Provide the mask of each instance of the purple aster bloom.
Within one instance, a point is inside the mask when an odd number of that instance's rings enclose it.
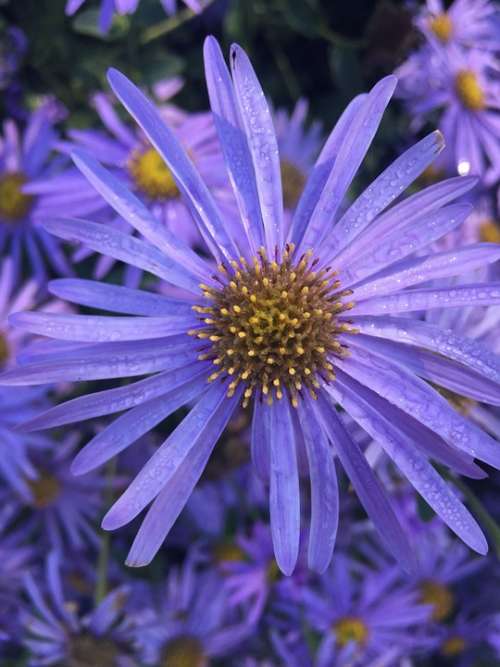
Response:
[[[397,657],[409,656],[421,647],[414,631],[429,619],[429,607],[420,603],[418,592],[409,590],[401,585],[399,579],[400,571],[395,567],[385,567],[379,570],[356,564],[342,554],[337,554],[330,569],[322,576],[319,591],[304,588],[303,597],[306,617],[310,623],[321,635],[321,642],[318,650],[324,665],[333,664],[334,649],[343,649],[353,665],[368,665],[370,660],[380,659],[390,653],[392,660],[381,664],[393,664]]]
[[[89,281],[61,280],[52,282],[51,291],[62,298],[122,315],[50,315],[30,312],[13,315],[12,322],[27,331],[54,339],[18,368],[4,373],[2,382],[13,386],[143,376],[136,383],[75,398],[30,421],[27,428],[47,428],[120,411],[124,412],[79,452],[72,467],[76,475],[91,471],[119,453],[183,405],[193,405],[189,413],[154,454],[103,519],[105,530],[123,527],[150,505],[128,557],[129,565],[149,564],[190,496],[222,432],[239,404],[253,404],[251,452],[256,471],[270,483],[270,519],[276,559],[282,572],[291,574],[298,558],[300,533],[299,453],[305,452],[312,490],[308,564],[323,572],[331,560],[338,523],[337,458],[390,551],[410,569],[415,556],[382,486],[336,412],[338,404],[377,441],[418,491],[456,534],[480,554],[487,552],[487,543],[476,521],[428,460],[439,462],[464,475],[484,477],[474,458],[500,468],[499,444],[453,409],[432,385],[460,387],[461,393],[484,402],[499,403],[500,359],[479,343],[410,316],[398,315],[436,308],[500,303],[499,284],[430,288],[418,285],[492,263],[500,254],[496,244],[479,244],[436,254],[431,245],[464,221],[472,207],[452,202],[477,183],[474,177],[456,177],[394,202],[444,147],[441,133],[433,132],[398,158],[345,211],[341,204],[372,140],[397,82],[393,76],[383,79],[367,94],[354,99],[340,118],[308,180],[289,229],[285,236],[279,157],[270,110],[248,58],[237,45],[231,51],[232,80],[216,41],[209,37],[205,46],[208,87],[216,125],[241,215],[224,219],[206,184],[152,103],[127,79],[115,70],[109,73],[110,84],[168,166],[190,206],[201,235],[218,265],[218,271],[171,233],[123,183],[85,152],[75,153],[76,164],[115,210],[143,235],[141,240],[94,222],[55,219],[46,222],[46,230],[147,270],[186,294],[178,298]]]
[[[475,48],[497,50],[500,38],[500,23],[498,17],[498,8],[489,0],[455,0],[447,9],[443,0],[427,0],[416,19],[415,23],[431,44],[446,45],[456,45]]]
[[[201,571],[197,568],[198,558],[194,552],[188,554],[181,568],[171,568],[165,587],[160,593],[154,590],[152,604],[138,610],[133,621],[135,628],[135,645],[143,665],[164,665],[170,667],[208,667],[210,659],[231,655],[251,633],[252,629],[248,622],[239,618],[228,606],[222,579],[216,570]]]
[[[395,73],[400,77],[399,95],[405,100],[414,119],[415,128],[427,120],[430,112],[436,109],[441,111],[439,126],[448,144],[449,157],[456,171],[461,175],[473,174],[484,175],[487,180],[493,178],[498,171],[500,162],[499,140],[500,136],[500,85],[497,74],[499,70],[498,61],[488,52],[476,50],[464,52],[457,48],[439,49],[424,47],[409,58]]]
[[[40,219],[47,215],[55,215],[59,209],[54,208],[42,197],[34,196],[29,190],[30,183],[41,176],[47,177],[55,169],[50,157],[57,137],[54,127],[54,114],[58,108],[49,100],[31,114],[23,134],[12,119],[4,122],[4,134],[0,138],[0,253],[10,255],[13,259],[15,268],[20,271],[23,253],[26,253],[31,271],[39,284],[45,282],[47,263],[58,275],[69,275],[71,271],[57,241],[40,226]]]
[[[450,624],[435,626],[429,638],[434,642],[436,654],[446,659],[455,667],[470,667],[477,663],[478,658],[494,657],[489,650],[489,646],[495,651],[495,638],[498,632],[498,622],[492,614],[478,612],[473,614],[465,613],[459,614]],[[485,664],[496,664],[493,662]]]
[[[284,204],[285,209],[292,213],[299,200],[310,172],[313,167],[321,147],[321,124],[317,122],[312,123],[310,127],[306,127],[306,122],[308,111],[308,104],[306,100],[300,99],[290,115],[285,109],[278,109],[274,112],[273,117],[279,153]]]
[[[25,588],[30,601],[30,606],[23,614],[22,620],[25,633],[23,643],[31,653],[27,664],[31,667],[36,667],[65,664],[69,667],[131,667],[136,663],[132,662],[127,649],[132,639],[132,635],[123,614],[128,592],[126,587],[121,587],[111,592],[89,614],[81,614],[78,603],[66,597],[61,577],[59,556],[53,551],[46,559],[46,581],[41,585],[36,582],[34,575],[30,571],[25,578]]]
[[[99,28],[103,33],[107,33],[111,26],[115,12],[120,15],[127,15],[134,14],[139,4],[140,0],[101,0],[101,5],[99,17]],[[184,4],[195,13],[200,13],[208,3],[208,0],[183,0]],[[70,16],[76,13],[87,0],[67,0],[65,10],[66,14]],[[161,4],[168,15],[174,14],[177,9],[177,0],[160,0]]]

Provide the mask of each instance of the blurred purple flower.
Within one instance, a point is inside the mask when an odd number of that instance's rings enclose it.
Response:
[[[109,73],[110,84],[168,166],[189,205],[203,239],[219,266],[219,272],[165,228],[124,184],[89,155],[78,151],[74,161],[111,206],[144,236],[140,240],[97,223],[74,220],[50,220],[45,227],[53,233],[145,269],[184,291],[185,297],[175,299],[138,290],[80,280],[53,281],[51,291],[64,299],[127,316],[18,314],[10,318],[19,328],[53,338],[19,368],[3,374],[2,382],[11,386],[150,375],[136,383],[76,398],[28,422],[27,429],[46,428],[124,410],[123,414],[79,452],[72,467],[76,475],[89,472],[116,455],[183,405],[195,405],[155,453],[103,519],[105,530],[124,526],[151,504],[129,554],[129,565],[149,564],[173,525],[201,475],[219,437],[238,405],[254,402],[251,453],[258,474],[270,482],[270,518],[276,561],[286,575],[293,571],[299,554],[300,508],[298,453],[308,461],[312,491],[308,566],[322,573],[331,561],[338,524],[338,493],[335,453],[391,553],[411,569],[415,556],[380,482],[337,414],[338,404],[377,441],[432,508],[472,549],[484,554],[488,545],[476,521],[428,460],[435,460],[464,475],[483,477],[473,458],[500,468],[499,444],[455,411],[432,385],[459,385],[461,394],[487,397],[500,382],[500,359],[479,343],[402,314],[431,309],[500,303],[499,284],[430,288],[417,286],[493,262],[500,257],[500,248],[490,243],[437,254],[428,247],[463,222],[472,207],[451,202],[472,188],[477,179],[460,177],[438,183],[388,208],[444,147],[441,133],[432,133],[399,157],[344,211],[342,201],[367,151],[397,82],[393,76],[382,80],[368,94],[356,97],[342,114],[308,180],[289,231],[285,237],[279,158],[270,110],[248,58],[237,45],[231,50],[232,81],[216,41],[209,37],[205,46],[208,87],[216,125],[241,214],[225,220],[198,172],[151,102],[117,70]]]

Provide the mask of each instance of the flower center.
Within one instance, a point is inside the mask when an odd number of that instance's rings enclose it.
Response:
[[[201,643],[195,637],[183,636],[174,639],[167,644],[163,657],[162,665],[165,667],[209,667],[209,660],[205,655]]]
[[[443,656],[449,657],[453,657],[459,655],[464,652],[466,646],[466,642],[462,637],[458,636],[452,636],[443,642],[441,648],[441,652]]]
[[[438,391],[448,402],[456,411],[465,416],[468,416],[472,409],[476,404],[474,400],[470,399],[443,387],[439,386],[437,388]]]
[[[170,169],[168,168],[159,154],[154,148],[151,147],[145,150],[139,150],[133,153],[129,161],[129,171],[138,189],[150,198],[154,200],[165,200],[177,198],[180,194]]]
[[[286,160],[281,160],[281,175],[283,191],[284,203],[285,207],[289,209],[294,209],[297,204],[305,185],[306,179],[301,170],[297,168],[294,164]]]
[[[5,219],[9,222],[15,222],[23,218],[29,211],[33,202],[33,196],[22,193],[22,187],[27,180],[24,174],[15,172],[16,173],[7,173],[0,177],[0,217]]]
[[[52,505],[57,499],[60,493],[61,489],[59,480],[50,474],[42,473],[37,479],[29,480],[28,485],[31,491],[33,497],[32,504],[36,509],[43,509]]]
[[[228,397],[232,396],[241,381],[246,383],[243,406],[247,405],[254,391],[266,397],[270,405],[274,397],[280,400],[286,391],[296,408],[301,390],[306,389],[316,398],[315,389],[320,386],[320,379],[329,382],[335,379],[331,356],[346,356],[347,350],[338,340],[338,333],[355,331],[346,323],[339,322],[337,315],[353,307],[353,302],[343,303],[342,298],[351,294],[349,290],[339,291],[340,284],[330,267],[315,272],[316,260],[311,261],[311,252],[304,253],[296,262],[293,258],[294,247],[287,244],[281,263],[267,258],[265,250],[261,248],[250,266],[244,258],[231,262],[232,271],[221,264],[218,269],[225,277],[225,281],[216,276],[221,284],[220,289],[202,285],[205,297],[213,302],[210,307],[194,306],[205,326],[187,332],[209,343],[208,351],[200,355],[199,359],[210,359],[217,369],[208,377],[209,381],[229,376],[235,379],[229,384]]]
[[[428,580],[423,582],[420,587],[421,593],[420,599],[422,603],[433,606],[432,616],[433,620],[440,622],[445,620],[452,612],[454,605],[454,598],[452,592],[445,586],[437,582]]]
[[[456,76],[455,83],[455,89],[458,97],[462,103],[466,108],[474,111],[478,111],[484,109],[486,105],[484,93],[478,81],[476,74],[470,70],[460,70]]]
[[[87,634],[83,634],[76,637],[71,641],[70,652],[70,667],[107,667],[116,667],[116,659],[118,651],[115,643],[108,639],[97,637]]]
[[[9,359],[10,353],[8,342],[6,336],[0,332],[0,367]]]
[[[213,550],[214,561],[218,564],[222,564],[228,562],[242,562],[246,560],[245,554],[239,546],[233,542],[224,542],[216,545]]]
[[[337,643],[341,648],[352,642],[359,644],[365,644],[368,638],[369,631],[366,625],[361,619],[354,617],[346,617],[341,619],[334,624],[333,629],[335,631]]]
[[[439,40],[443,43],[447,43],[451,37],[453,26],[452,22],[450,18],[446,13],[442,13],[437,15],[429,20],[429,25],[430,29]]]
[[[496,243],[500,244],[500,227],[492,220],[491,220],[481,224],[479,232],[480,240],[484,242]]]

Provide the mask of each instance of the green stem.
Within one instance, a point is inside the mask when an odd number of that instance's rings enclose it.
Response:
[[[187,8],[178,12],[174,15],[144,30],[139,40],[141,44],[146,44],[171,32],[188,20],[197,15],[198,14],[191,9]],[[206,5],[204,9],[208,8],[212,4],[213,0],[210,0]]]
[[[107,593],[110,550],[111,542],[111,535],[109,531],[101,530],[101,538],[97,564],[96,581],[94,597],[94,601],[96,606],[103,600]],[[109,507],[113,500],[114,491],[113,490],[113,483],[116,472],[116,458],[112,458],[108,463],[106,477],[107,484],[104,493],[104,503],[105,507]]]

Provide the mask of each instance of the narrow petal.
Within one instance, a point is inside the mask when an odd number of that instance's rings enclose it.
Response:
[[[442,479],[409,438],[402,433],[392,421],[384,417],[384,402],[373,392],[352,382],[346,377],[327,388],[338,403],[380,444],[414,487],[445,522],[469,547],[484,555],[488,550],[488,546],[480,527],[449,486]]]
[[[412,285],[437,279],[467,273],[500,260],[500,249],[497,244],[489,243],[480,243],[446,252],[432,254],[403,260],[372,276],[353,287],[354,293],[353,300],[381,295],[401,290]]]
[[[442,437],[450,446],[455,447],[495,467],[500,467],[500,450],[497,443],[473,424],[456,412],[441,395],[428,384],[409,372],[401,365],[371,354],[365,350],[357,349],[355,357],[338,360],[337,364],[349,375],[404,411]]]
[[[261,401],[255,400],[252,422],[251,441],[251,453],[253,466],[259,477],[264,481],[268,482],[270,473],[270,455],[268,438],[266,436],[264,423],[265,405]]]
[[[149,460],[103,519],[103,527],[107,530],[113,530],[128,523],[144,509],[170,481],[190,451],[198,447],[200,442],[208,440],[215,443],[231,415],[236,404],[234,399],[227,399],[227,385],[215,384],[209,389]]]
[[[298,556],[300,532],[300,498],[295,435],[288,402],[286,398],[280,401],[276,401],[272,406],[266,406],[265,415],[265,423],[266,435],[270,443],[270,518],[273,543],[277,564],[284,574],[289,575],[293,572]]]
[[[188,315],[192,310],[192,303],[183,300],[170,298],[163,295],[136,289],[89,280],[77,279],[57,279],[49,282],[48,287],[49,292],[57,297],[83,306],[131,315],[156,316]]]
[[[180,190],[184,193],[200,232],[215,258],[230,260],[239,255],[233,240],[229,237],[222,217],[211,195],[192,162],[186,155],[184,150],[166,124],[153,104],[145,97],[143,93],[122,74],[116,70],[110,69],[108,75],[109,82],[114,92],[128,111],[137,122],[170,169]]]
[[[253,164],[265,235],[267,252],[272,256],[276,245],[280,251],[284,243],[283,201],[279,152],[272,117],[259,81],[245,52],[238,45],[232,45],[230,59],[236,97],[241,119],[244,127]]]
[[[477,341],[459,336],[453,332],[428,323],[406,318],[394,318],[386,316],[374,318],[361,316],[353,318],[354,326],[361,332],[371,336],[386,338],[402,343],[419,346],[438,353],[445,357],[450,358],[476,371],[482,375],[497,383],[500,383],[500,356],[492,352],[488,347]]]
[[[326,184],[312,214],[298,251],[318,247],[332,225],[349,186],[366,154],[381,121],[382,116],[395,88],[397,81],[395,76],[388,76],[378,82],[370,92],[347,131],[334,163]]]
[[[128,385],[80,396],[55,406],[24,423],[19,429],[25,432],[44,429],[71,423],[80,422],[87,419],[123,411],[167,393],[171,386],[175,386],[195,376],[200,362],[158,374]]]
[[[18,386],[59,382],[95,380],[137,376],[180,367],[196,360],[198,354],[197,349],[186,346],[186,335],[145,341],[105,343],[78,346],[78,348],[55,354],[51,360],[30,363],[15,369],[7,371],[0,376],[0,385]]]
[[[415,570],[415,558],[407,537],[378,479],[374,474],[359,447],[349,435],[339,418],[333,404],[321,393],[316,401],[309,403],[332,443],[341,463],[353,485],[354,489],[366,511],[372,520],[389,550],[406,570]]]
[[[71,156],[75,164],[93,186],[116,211],[122,217],[156,248],[164,253],[172,262],[180,265],[199,279],[206,280],[210,277],[210,270],[207,264],[188,246],[184,243],[153,215],[141,201],[131,192],[123,181],[116,177],[90,155],[82,151],[74,151]]]
[[[192,448],[166,485],[162,489],[148,511],[134,541],[126,562],[130,566],[137,567],[149,564],[163,542],[184,507],[207,464],[217,439],[208,434],[200,438],[197,446]],[[222,406],[224,413],[223,418],[226,424],[241,398],[242,388],[240,388],[233,398],[225,400]]]
[[[301,401],[298,414],[303,434],[308,458],[311,490],[311,514],[308,550],[308,563],[309,567],[319,573],[323,573],[330,564],[335,544],[339,518],[339,496],[333,451],[318,423]]]
[[[187,270],[181,263],[172,260],[149,243],[113,228],[108,225],[77,219],[57,219],[43,221],[43,227],[49,232],[71,242],[81,242],[93,250],[149,272],[163,279],[172,284],[199,295],[200,291],[199,285],[200,281],[198,277]]]
[[[205,72],[210,103],[217,132],[247,237],[251,254],[255,255],[258,248],[264,245],[264,231],[254,170],[249,147],[239,115],[232,81],[218,43],[212,36],[206,38],[204,46]]]
[[[418,213],[413,217],[409,216],[395,221],[390,232],[379,238],[375,235],[371,243],[365,250],[349,260],[346,266],[339,264],[340,279],[343,287],[348,287],[406,257],[436,241],[464,222],[473,209],[470,204],[454,204],[442,208],[433,213],[421,217]]]
[[[160,423],[176,410],[193,400],[197,399],[206,388],[206,375],[203,370],[190,380],[177,384],[173,383],[168,392],[162,395],[142,403],[123,414],[96,435],[83,449],[79,451],[72,464],[71,470],[74,475],[82,475],[102,465],[129,446]]]
[[[171,335],[185,333],[199,324],[193,314],[176,316],[158,317],[139,317],[103,316],[57,313],[29,312],[21,312],[10,316],[8,322],[24,331],[62,340],[85,342],[102,342],[144,340],[148,339],[161,338]]]
[[[355,117],[366,99],[366,95],[358,95],[349,104],[341,115],[331,133],[314,167],[309,176],[303,192],[295,210],[290,231],[290,240],[297,245],[302,239],[312,214],[327,181],[336,157],[348,129],[352,124]]]
[[[356,237],[393,201],[428,167],[444,147],[444,138],[440,131],[435,131],[407,150],[399,157],[374,180],[354,202],[333,228],[331,232],[325,240],[325,245],[322,249],[324,257],[333,258]]]

